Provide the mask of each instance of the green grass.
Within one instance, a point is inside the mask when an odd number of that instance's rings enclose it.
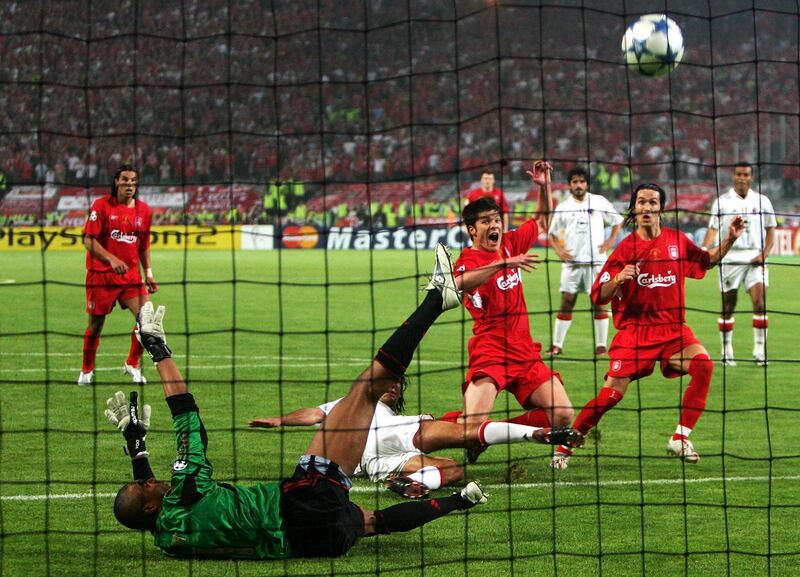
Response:
[[[796,375],[800,273],[795,261],[775,259],[771,268],[769,370],[748,363],[752,340],[747,295],[741,294],[735,341],[740,366],[725,370],[717,363],[707,410],[692,437],[703,458],[695,467],[665,458],[664,446],[676,423],[682,382],[655,375],[632,387],[623,402],[600,422],[599,437],[592,437],[568,470],[553,475],[546,446],[492,447],[467,474],[493,487],[490,503],[467,514],[455,514],[418,531],[363,541],[344,558],[332,561],[239,562],[171,560],[162,556],[150,539],[115,525],[109,496],[131,475],[119,435],[102,416],[106,397],[132,386],[118,371],[127,354],[132,317],[120,310],[109,316],[98,357],[96,387],[76,387],[84,326],[83,254],[77,253],[3,253],[3,277],[16,283],[0,285],[3,324],[0,353],[0,575],[294,575],[347,574],[436,575],[705,576],[795,575],[800,549],[798,464],[800,391]],[[199,402],[211,440],[209,452],[218,480],[248,483],[288,475],[310,439],[312,430],[248,431],[248,418],[272,415],[340,396],[386,337],[419,302],[423,274],[433,266],[430,252],[232,252],[154,253],[154,265],[162,288],[154,301],[166,305],[169,342]],[[438,413],[458,407],[471,325],[461,310],[444,314],[423,341],[411,371],[414,385],[408,391],[408,411]],[[592,360],[591,318],[583,295],[562,357],[555,362],[577,409],[594,396],[607,366]],[[549,345],[553,309],[559,305],[557,262],[524,277],[534,337]],[[715,358],[720,348],[716,326],[720,299],[713,272],[703,281],[688,281],[689,323]],[[174,454],[169,415],[158,384],[146,384],[143,396],[154,406],[153,429],[148,439],[154,470],[166,476]],[[385,506],[399,500],[359,480],[354,500],[365,507]],[[502,394],[496,405],[497,412],[519,412],[512,397]],[[87,497],[66,499],[53,497],[87,493]]]

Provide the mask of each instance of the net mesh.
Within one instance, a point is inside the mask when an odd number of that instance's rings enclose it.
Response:
[[[797,413],[792,329],[800,312],[793,298],[800,168],[800,8],[796,1],[685,2],[406,2],[337,0],[31,1],[4,2],[0,10],[0,211],[3,258],[0,299],[8,321],[0,335],[0,574],[188,574],[465,574],[792,575],[798,554]],[[458,219],[464,200],[488,170],[511,203],[511,228],[521,225],[537,207],[537,191],[525,173],[538,157],[552,161],[557,199],[567,199],[566,174],[577,166],[590,171],[590,189],[624,211],[636,183],[657,182],[668,191],[668,221],[702,244],[712,203],[731,186],[734,163],[745,160],[755,167],[752,187],[770,197],[778,217],[766,310],[771,321],[767,368],[750,363],[752,302],[740,291],[735,341],[737,367],[716,364],[708,406],[693,438],[703,458],[696,467],[663,458],[689,378],[668,381],[657,375],[636,383],[563,472],[549,469],[550,453],[525,446],[493,447],[471,466],[458,451],[445,452],[469,478],[481,477],[494,495],[488,506],[410,534],[372,540],[342,560],[256,565],[160,558],[148,535],[135,537],[114,523],[110,500],[129,474],[118,452],[119,437],[101,418],[106,397],[131,385],[117,370],[128,348],[131,318],[120,311],[107,317],[93,387],[76,388],[84,302],[81,229],[92,201],[108,192],[113,173],[123,161],[139,167],[141,197],[154,209],[153,266],[162,288],[153,300],[167,304],[170,344],[199,401],[215,453],[215,478],[236,483],[274,481],[290,475],[311,434],[307,428],[249,432],[247,420],[320,404],[341,396],[391,330],[421,301],[420,287],[433,267],[431,250],[440,239],[458,252],[468,241]],[[458,387],[467,367],[471,318],[463,311],[443,316],[420,347],[412,367],[406,412],[443,414],[462,405]],[[687,48],[680,67],[662,78],[645,77],[624,66],[619,44],[626,27],[641,14],[666,11],[681,27]],[[597,329],[587,297],[579,295],[562,356],[546,362],[561,374],[577,414],[602,385],[609,358],[593,354]],[[540,248],[543,263],[525,282],[533,337],[548,346],[560,306],[558,257]],[[720,300],[716,271],[686,290],[689,323],[717,361]],[[145,370],[151,383],[139,389],[157,412],[150,440],[157,475],[171,466],[173,432],[152,369]],[[358,481],[353,499],[366,507],[384,506],[393,499],[371,483]],[[521,411],[511,394],[500,393],[492,416],[513,417]]]

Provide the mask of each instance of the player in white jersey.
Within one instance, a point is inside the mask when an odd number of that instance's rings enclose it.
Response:
[[[624,220],[605,197],[588,192],[588,174],[583,168],[574,168],[567,174],[571,196],[556,207],[549,229],[550,244],[563,263],[560,284],[562,298],[559,312],[554,325],[552,344],[548,352],[553,356],[562,353],[565,338],[572,322],[572,313],[579,291],[589,294],[595,279],[606,260],[608,250],[612,248]],[[600,305],[594,305],[595,354],[600,355],[606,353],[609,319],[608,312]],[[605,238],[605,224],[612,226],[609,238]]]
[[[764,195],[752,190],[753,168],[749,163],[741,162],[734,166],[733,186],[713,203],[709,227],[703,243],[705,247],[711,247],[717,238],[719,230],[726,230],[730,222],[740,214],[746,221],[746,230],[735,243],[720,264],[720,284],[722,295],[722,312],[718,322],[722,346],[722,363],[729,366],[735,366],[733,346],[734,311],[736,306],[739,286],[743,283],[751,298],[753,307],[752,321],[754,337],[753,358],[761,366],[768,364],[765,349],[768,323],[765,301],[769,280],[767,266],[767,257],[774,243],[774,232],[777,222],[771,201]]]
[[[499,421],[485,421],[477,427],[466,427],[462,424],[436,420],[430,415],[402,415],[404,386],[398,381],[377,403],[366,446],[354,475],[366,477],[373,481],[388,481],[386,487],[406,497],[414,498],[426,496],[430,491],[463,479],[464,469],[451,458],[429,456],[427,452],[450,448],[466,448],[494,444],[536,441],[556,445],[559,439],[566,439],[569,444],[580,444],[583,440],[569,428],[541,428]],[[281,426],[319,425],[341,399],[315,407],[302,408],[281,417],[273,417],[251,420],[248,426],[256,428],[271,428]]]

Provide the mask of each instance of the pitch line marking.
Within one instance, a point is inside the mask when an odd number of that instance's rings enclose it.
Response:
[[[582,482],[555,481],[554,483],[544,482],[533,483],[497,484],[488,484],[483,487],[489,490],[528,489],[542,489],[575,487],[582,488],[634,486],[643,485],[648,486],[715,483],[761,482],[776,481],[800,481],[800,475],[779,476],[715,477],[688,479],[646,479],[642,481],[636,480],[617,480],[597,482],[586,481]],[[116,492],[112,493],[95,493],[87,492],[83,493],[25,495],[6,495],[0,496],[0,501],[7,502],[27,502],[51,500],[75,500],[97,498],[111,498],[116,496]],[[373,487],[354,486],[350,491],[356,493],[372,493],[382,490],[379,484]]]

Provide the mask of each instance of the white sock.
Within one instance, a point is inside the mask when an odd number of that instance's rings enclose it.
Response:
[[[433,466],[427,466],[420,469],[414,473],[407,476],[411,479],[423,484],[432,490],[435,490],[441,487],[442,478],[441,477],[441,473],[437,467]]]
[[[754,342],[754,347],[753,354],[757,356],[764,356],[765,347],[768,329],[765,327],[759,327],[753,326]],[[760,323],[767,324],[767,315],[753,315],[753,324]]]
[[[733,358],[733,349],[732,345],[733,339],[733,332],[734,318],[727,320],[720,318],[718,322],[720,329],[725,328],[729,328],[729,330],[720,330],[720,336],[723,356],[729,358]]]
[[[485,445],[500,444],[505,444],[529,441],[533,441],[533,433],[541,428],[512,423],[496,421],[486,421],[481,425],[480,434],[481,440]]]
[[[563,348],[563,343],[570,327],[572,322],[571,320],[564,320],[556,318],[554,327],[553,342],[552,344],[560,348]]]
[[[692,431],[692,429],[684,426],[678,425],[675,432],[675,435],[683,436],[688,438]]]
[[[600,319],[594,318],[594,326],[596,342],[596,347],[602,346],[604,347],[606,346],[609,328],[609,321],[608,317]]]

